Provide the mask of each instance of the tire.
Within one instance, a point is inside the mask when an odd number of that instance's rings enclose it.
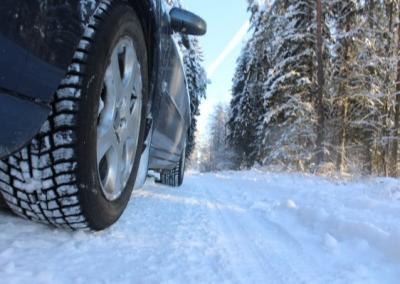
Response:
[[[12,211],[18,215],[31,220],[54,225],[58,227],[76,230],[80,229],[103,230],[116,222],[124,211],[130,198],[136,177],[143,145],[145,125],[145,112],[148,96],[148,66],[145,39],[139,19],[132,7],[120,1],[103,1],[92,18],[78,47],[66,76],[55,95],[51,114],[37,136],[21,151],[0,162],[0,191]],[[103,160],[97,159],[100,146],[104,144],[101,132],[105,114],[109,113],[106,102],[113,93],[112,121],[109,132],[114,134],[119,144],[112,144],[111,149],[118,148],[118,154],[109,156],[123,158],[114,163],[120,174],[114,176],[114,180],[125,180],[119,182],[118,193],[110,197],[103,181],[104,168],[112,168],[107,161],[109,153],[105,153]],[[113,62],[118,62],[121,89],[111,89],[107,83]],[[137,122],[138,127],[130,128],[126,120]],[[131,82],[134,89],[142,88],[136,97],[130,87]],[[122,116],[122,108],[128,114],[129,118]],[[138,119],[134,120],[130,113],[134,113]],[[134,138],[128,137],[134,131]],[[128,138],[134,141],[128,145]],[[115,78],[110,75],[115,86]],[[126,78],[128,86],[123,85]],[[136,52],[133,58],[132,48]],[[126,95],[130,91],[130,98]]]
[[[185,172],[186,152],[186,145],[183,152],[181,155],[180,160],[176,166],[176,167],[170,170],[162,170],[160,173],[160,183],[171,187],[178,187],[182,186],[184,179]]]
[[[8,210],[8,207],[5,201],[1,195],[0,196],[0,211],[3,210]]]

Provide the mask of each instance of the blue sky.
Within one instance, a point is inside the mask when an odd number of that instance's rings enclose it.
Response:
[[[207,132],[208,118],[214,107],[218,102],[230,102],[230,91],[237,58],[242,48],[242,36],[238,34],[240,30],[245,30],[244,24],[248,21],[249,16],[247,12],[247,0],[185,0],[184,2],[187,9],[203,17],[208,22],[208,32],[206,36],[199,38],[204,51],[205,67],[208,69],[215,64],[218,58],[223,59],[217,67],[209,79],[213,82],[208,87],[207,96],[207,100],[203,102],[201,110],[201,116],[199,120],[199,130],[203,139]],[[229,46],[233,47],[226,57],[220,57],[227,49],[229,43],[233,43]],[[232,42],[236,35],[236,43]]]

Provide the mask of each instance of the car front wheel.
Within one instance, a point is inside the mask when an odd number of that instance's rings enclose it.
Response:
[[[144,140],[145,112],[147,101],[148,71],[146,46],[142,26],[136,13],[129,5],[119,1],[115,1],[110,4],[103,3],[96,12],[80,43],[66,77],[61,84],[55,96],[50,117],[34,140],[20,152],[0,162],[0,191],[12,211],[19,215],[29,219],[71,229],[83,229],[102,230],[116,222],[126,207],[135,182]]]

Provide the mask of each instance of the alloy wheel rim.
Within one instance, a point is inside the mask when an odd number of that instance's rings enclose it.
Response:
[[[104,76],[102,92],[100,96],[97,124],[97,163],[98,173],[101,184],[101,188],[107,200],[113,201],[119,198],[123,192],[131,175],[138,145],[142,108],[142,80],[140,64],[131,38],[123,37],[116,45],[109,59],[109,63]]]

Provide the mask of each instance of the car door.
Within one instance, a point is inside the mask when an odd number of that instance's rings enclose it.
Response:
[[[159,65],[158,95],[160,95],[158,112],[154,124],[154,129],[151,147],[151,155],[150,168],[164,168],[173,167],[179,160],[183,150],[185,141],[190,123],[190,100],[188,94],[180,48],[169,24],[169,8],[164,1],[161,1],[161,33],[160,37],[161,47],[161,53]]]

